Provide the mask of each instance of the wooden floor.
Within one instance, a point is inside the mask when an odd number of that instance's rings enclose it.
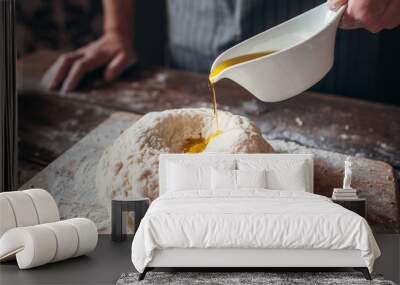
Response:
[[[81,86],[78,91],[66,94],[45,91],[39,85],[41,76],[60,52],[42,51],[19,60],[18,66],[19,92],[19,151],[20,155],[19,168],[19,181],[21,185],[65,151],[106,118],[114,111],[127,111],[142,114],[152,111],[183,107],[210,107],[210,102],[206,76],[190,72],[171,70],[163,68],[134,67],[115,83],[107,84],[100,80],[101,74],[93,74]],[[258,101],[234,82],[226,81],[217,84],[217,98],[220,108],[226,110],[245,115],[254,121],[268,138],[293,141],[306,146],[348,154],[361,156],[386,161],[400,171],[400,125],[400,108],[341,97],[307,92],[290,100],[278,103],[269,104]]]

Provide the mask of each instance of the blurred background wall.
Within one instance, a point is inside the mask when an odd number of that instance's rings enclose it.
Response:
[[[372,34],[364,30],[339,31],[337,38],[336,55],[334,67],[324,79],[311,89],[312,90],[391,104],[400,105],[400,89],[398,83],[400,63],[400,28]],[[98,37],[102,30],[102,13],[101,0],[16,0],[17,8],[17,44],[19,57],[36,50],[45,48],[49,49],[70,50],[78,47]],[[136,41],[138,45],[140,60],[146,64],[165,64],[166,20],[165,0],[150,1],[146,0],[137,0],[136,15]],[[265,1],[268,8],[261,12],[265,19],[265,27],[260,28],[259,32],[280,23],[324,2],[323,0],[247,0],[251,1]]]

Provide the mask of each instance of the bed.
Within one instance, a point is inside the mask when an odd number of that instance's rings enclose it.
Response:
[[[136,233],[132,245],[132,261],[136,269],[141,273],[138,279],[143,279],[147,271],[154,268],[189,267],[235,267],[239,269],[259,267],[351,267],[362,271],[365,277],[369,280],[375,258],[379,257],[380,252],[368,223],[360,216],[332,202],[329,198],[313,194],[313,156],[308,154],[164,154],[160,156],[159,171],[159,184],[160,196],[151,204]]]

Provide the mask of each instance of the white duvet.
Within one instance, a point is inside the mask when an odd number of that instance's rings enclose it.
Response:
[[[195,191],[174,192],[165,194],[154,201],[142,221],[133,240],[132,249],[132,261],[136,269],[141,273],[152,258],[155,249],[176,248],[243,248],[338,249],[359,249],[367,266],[371,272],[374,261],[381,254],[370,228],[364,218],[332,202],[326,197],[305,192],[258,190],[254,190],[220,193],[218,197],[204,193],[200,195]]]

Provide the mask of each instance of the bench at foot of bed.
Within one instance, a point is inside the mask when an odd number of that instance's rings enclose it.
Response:
[[[354,270],[362,272],[362,273],[366,280],[372,280],[371,276],[367,267],[353,267]],[[147,267],[146,267],[143,272],[139,274],[138,281],[142,281],[145,277],[147,272],[148,272],[154,269],[155,268]],[[237,272],[243,272],[243,270],[242,269],[238,269]],[[211,269],[210,271],[212,271]]]

